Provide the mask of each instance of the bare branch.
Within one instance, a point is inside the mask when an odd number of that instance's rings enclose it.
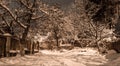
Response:
[[[6,23],[9,28],[10,26],[10,24],[6,21],[4,17],[2,15],[2,20]]]
[[[7,6],[6,6],[1,3],[0,2],[0,6],[6,10],[14,20],[16,22],[23,28],[25,29],[27,27],[25,25],[18,21],[14,15]]]
[[[4,35],[5,31],[2,29],[0,29],[0,30]]]
[[[31,9],[31,7],[28,7],[22,0],[18,1],[28,9]]]
[[[35,17],[33,17],[30,19],[34,20],[42,18],[44,16],[39,16]]]

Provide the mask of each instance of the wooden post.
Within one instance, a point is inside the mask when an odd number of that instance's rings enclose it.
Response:
[[[25,52],[24,48],[25,40],[21,39],[20,40],[20,52],[21,56],[24,56]]]
[[[34,54],[34,48],[35,44],[36,43],[32,42],[32,54]]]
[[[38,53],[40,49],[40,48],[38,40],[37,42],[38,47],[37,45]]]
[[[25,53],[24,48],[24,47],[21,43],[20,45],[20,52],[21,56],[24,56]]]
[[[10,46],[11,42],[11,38],[10,37],[6,37],[6,57],[9,57]]]
[[[6,37],[6,41],[5,48],[5,53],[4,53],[6,57],[9,57],[10,46],[11,42],[11,35],[8,33],[3,34],[4,37]]]
[[[30,54],[34,53],[33,52],[33,43],[30,39]]]
[[[0,58],[5,56],[4,53],[5,55],[4,49],[5,51],[4,47],[5,43],[5,37],[2,36],[4,35],[0,35]]]

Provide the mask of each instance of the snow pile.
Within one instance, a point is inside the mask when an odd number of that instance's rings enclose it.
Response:
[[[65,54],[70,55],[99,55],[98,51],[94,49],[90,48],[86,48],[82,49],[80,48],[76,48],[68,52],[65,52]]]
[[[85,49],[81,48],[76,48],[72,50],[67,50],[63,49],[59,51],[55,50],[51,51],[52,50],[41,50],[40,52],[44,54],[51,55],[69,55],[67,56],[72,55],[99,55],[98,51],[94,49],[90,48],[83,48]]]
[[[108,59],[108,62],[102,66],[120,66],[120,54],[118,54],[114,51],[112,49],[110,53],[106,55],[106,59]]]
[[[50,55],[60,55],[64,54],[59,51],[55,50],[50,51],[52,50],[41,50],[40,53]]]
[[[115,60],[114,60],[107,65],[112,66],[120,66],[120,57],[118,58]]]
[[[108,52],[107,50],[107,55],[115,54],[118,53],[114,50],[109,50]]]

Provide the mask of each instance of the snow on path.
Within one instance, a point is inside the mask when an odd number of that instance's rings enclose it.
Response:
[[[108,60],[105,57],[105,56],[100,55],[96,50],[88,48],[84,49],[75,48],[77,49],[69,50],[70,51],[66,50],[57,51],[55,50],[56,51],[45,50],[41,50],[40,53],[36,53],[35,55],[26,55],[23,57],[19,56],[7,58],[1,58],[0,61],[0,66],[97,66],[107,63]]]
[[[114,53],[112,54],[110,54],[106,55],[106,59],[108,59],[108,62],[105,64],[100,66],[120,66],[120,54]]]

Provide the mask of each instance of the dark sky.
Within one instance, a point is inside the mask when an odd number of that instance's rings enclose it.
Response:
[[[56,3],[62,6],[62,8],[65,8],[63,9],[70,7],[73,2],[74,4],[74,0],[41,0],[44,2],[52,5],[53,4],[54,5]]]

